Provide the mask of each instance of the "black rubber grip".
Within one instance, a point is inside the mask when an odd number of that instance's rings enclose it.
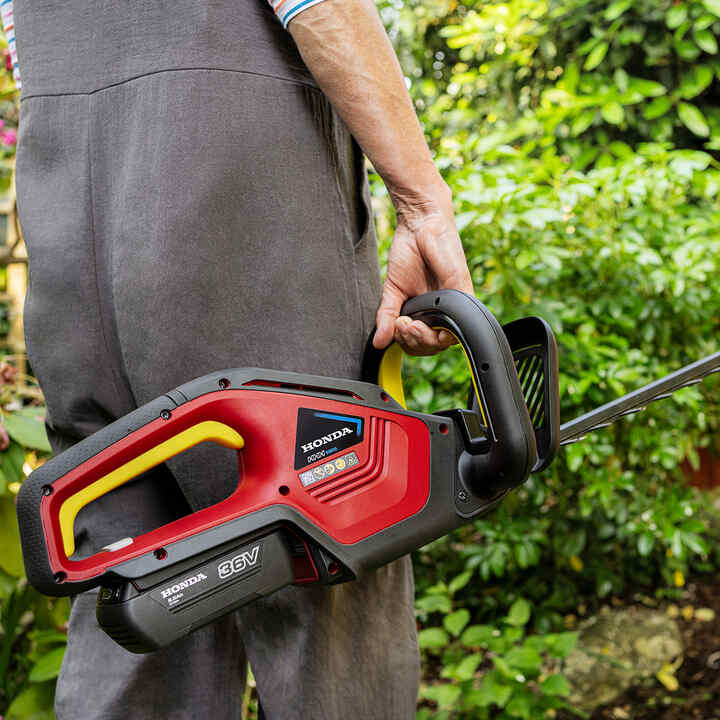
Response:
[[[31,585],[44,594],[54,596],[66,596],[75,594],[99,585],[102,580],[102,576],[83,582],[69,582],[62,575],[56,576],[50,566],[45,535],[42,523],[41,504],[44,494],[51,491],[54,482],[107,447],[128,435],[130,430],[135,430],[158,418],[162,410],[171,409],[177,406],[168,396],[161,396],[88,437],[51,459],[32,473],[22,484],[17,501],[17,511],[21,542],[26,575]]]
[[[476,298],[456,290],[442,290],[412,298],[403,305],[401,314],[424,322],[433,328],[444,328],[453,333],[465,350],[476,385],[482,395],[480,401],[486,413],[490,446],[488,453],[462,459],[461,472],[474,492],[480,495],[493,494],[522,483],[527,478],[536,458],[535,436],[515,368],[511,350],[503,330],[491,312]],[[363,380],[376,383],[381,360],[385,351],[374,348],[371,336],[367,344],[363,362]]]

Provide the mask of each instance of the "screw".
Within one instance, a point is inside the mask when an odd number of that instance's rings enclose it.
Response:
[[[467,493],[464,491],[459,491],[457,497],[461,502],[466,502],[468,499]]]
[[[48,496],[52,494],[53,490],[52,486],[46,485],[42,487],[42,493],[44,496]]]
[[[169,420],[171,416],[171,414],[169,410],[165,409],[161,411],[160,416],[163,420]]]
[[[218,382],[218,384],[221,390],[227,389],[230,385],[230,381],[226,378],[221,378]]]

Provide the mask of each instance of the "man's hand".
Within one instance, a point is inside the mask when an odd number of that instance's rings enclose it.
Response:
[[[453,343],[452,335],[444,331],[436,332],[421,322],[398,317],[401,306],[407,298],[432,290],[452,288],[472,293],[472,283],[454,221],[450,191],[435,167],[405,84],[401,68],[381,22],[373,0],[325,0],[296,15],[288,27],[308,68],[385,182],[397,212],[398,226],[391,248],[382,300],[377,316],[376,348],[386,347],[394,337],[410,355],[433,354]]]
[[[454,337],[445,330],[436,331],[422,322],[399,315],[402,305],[408,298],[438,289],[457,289],[473,295],[472,282],[459,236],[456,229],[449,198],[442,197],[444,207],[428,210],[401,209],[398,213],[398,224],[389,255],[387,273],[381,303],[376,318],[377,328],[373,343],[379,349],[386,347],[394,338],[410,355],[431,355],[446,348],[455,342]]]

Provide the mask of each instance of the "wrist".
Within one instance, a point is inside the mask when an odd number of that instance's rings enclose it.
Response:
[[[389,193],[399,220],[414,224],[432,216],[453,216],[452,193],[449,187],[436,170],[435,175],[419,182],[415,182],[410,186],[388,186]]]

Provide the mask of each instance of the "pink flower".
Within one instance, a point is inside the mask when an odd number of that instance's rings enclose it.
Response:
[[[0,143],[6,146],[11,146],[17,144],[17,131],[11,128],[0,133]]]

